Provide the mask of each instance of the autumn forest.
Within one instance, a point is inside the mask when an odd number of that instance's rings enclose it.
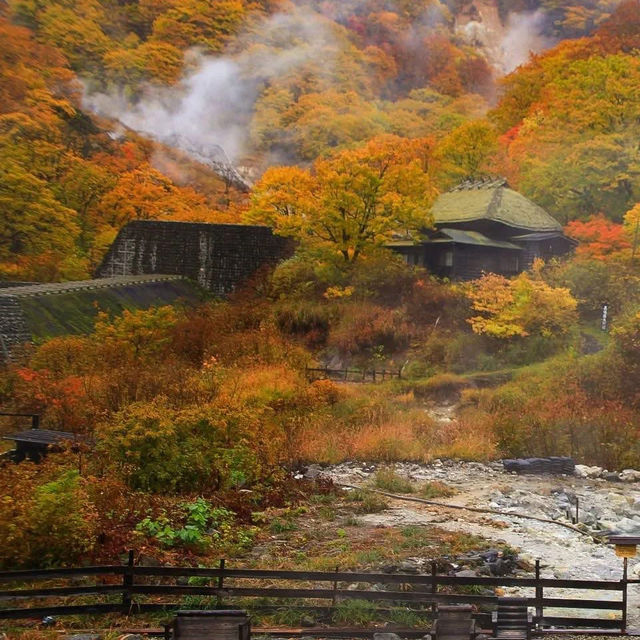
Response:
[[[267,225],[296,243],[294,256],[259,274],[227,298],[110,313],[98,308],[93,332],[38,340],[0,370],[0,401],[4,411],[38,413],[45,428],[83,434],[91,444],[86,450],[54,452],[39,464],[0,462],[0,569],[106,561],[134,546],[160,561],[204,562],[223,553],[241,555],[262,539],[270,510],[298,509],[305,495],[290,473],[310,463],[332,464],[351,459],[376,461],[495,460],[506,457],[565,455],[614,470],[640,467],[640,0],[69,0],[0,0],[0,281],[55,282],[90,279],[121,228],[133,219]],[[511,278],[490,273],[471,281],[448,281],[403,260],[387,247],[398,235],[412,243],[434,224],[430,209],[438,197],[464,180],[502,175],[511,187],[547,211],[578,244],[571,256],[535,262],[530,269]],[[308,379],[305,367],[401,370],[401,378],[374,384]],[[455,405],[454,419],[439,422],[430,410]],[[609,313],[606,330],[601,326],[604,303]]]

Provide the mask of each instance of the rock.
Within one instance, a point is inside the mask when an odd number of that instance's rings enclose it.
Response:
[[[141,554],[139,558],[139,565],[149,567],[159,567],[163,564],[157,559],[151,556],[145,554]]]
[[[304,477],[308,479],[316,479],[320,476],[322,472],[322,468],[316,464],[312,464],[307,467],[304,473]]]
[[[466,570],[459,571],[455,573],[456,578],[457,577],[466,578],[473,578],[477,577],[477,575],[476,571],[470,569],[466,569]]]
[[[615,529],[619,532],[625,534],[640,534],[640,521],[633,519],[627,518],[623,518],[614,524]]]
[[[419,568],[414,561],[413,563],[408,561],[400,563],[399,568],[400,573],[410,573],[415,574],[419,573]]]
[[[144,640],[142,636],[138,634],[124,634],[117,639],[120,640]]]
[[[63,636],[64,640],[102,640],[103,636],[99,634],[84,634],[75,634],[67,636]]]
[[[603,468],[596,466],[580,465],[576,465],[574,472],[578,477],[587,478],[600,478],[604,472]]]
[[[373,640],[402,640],[398,634],[387,632],[376,632],[373,636]]]
[[[316,623],[315,619],[310,616],[304,616],[300,619],[300,623],[301,627],[306,628],[311,628],[316,626]]]
[[[611,482],[620,482],[621,478],[619,474],[615,472],[604,471],[600,477],[604,479]]]
[[[640,471],[632,469],[624,469],[619,475],[620,479],[624,482],[640,482]]]

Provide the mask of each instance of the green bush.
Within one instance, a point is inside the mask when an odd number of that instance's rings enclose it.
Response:
[[[375,487],[392,493],[412,493],[415,489],[413,485],[410,481],[396,473],[392,468],[381,468],[375,472],[373,482]]]
[[[30,551],[32,566],[55,565],[77,562],[78,557],[91,551],[97,542],[97,514],[83,485],[82,479],[77,471],[70,470],[65,472],[56,479],[36,488],[32,506],[29,515],[29,528],[24,533],[23,543]]]
[[[387,501],[380,495],[370,491],[359,489],[350,491],[347,495],[347,499],[348,501],[357,503],[354,509],[356,513],[364,514],[371,513],[377,513],[386,510],[389,506]]]
[[[202,498],[198,498],[192,502],[184,502],[179,505],[179,509],[185,513],[185,517],[181,525],[177,525],[164,513],[156,518],[147,517],[137,524],[136,531],[146,536],[154,538],[163,545],[167,547],[187,547],[201,550],[206,546],[214,543],[231,541],[233,537],[234,512],[222,507],[213,508],[210,503]]]

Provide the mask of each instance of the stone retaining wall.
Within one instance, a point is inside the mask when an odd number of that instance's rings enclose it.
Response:
[[[97,278],[156,273],[181,275],[196,282],[202,287],[219,296],[225,296],[251,277],[257,270],[266,265],[272,265],[292,254],[293,248],[291,241],[274,235],[270,228],[261,226],[154,221],[132,221],[121,230],[96,274]]]

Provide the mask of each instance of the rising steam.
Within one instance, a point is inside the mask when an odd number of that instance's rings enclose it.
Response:
[[[187,71],[177,87],[146,87],[140,100],[132,104],[121,91],[85,94],[84,106],[91,111],[118,121],[127,127],[168,145],[179,148],[198,160],[215,168],[233,172],[232,165],[247,151],[249,126],[255,103],[266,82],[289,73],[312,60],[321,60],[325,71],[332,66],[331,51],[335,49],[334,36],[322,17],[305,10],[296,10],[291,13],[274,15],[264,20],[256,31],[241,38],[237,46],[239,54],[211,57],[193,51],[188,54]],[[231,181],[242,180],[236,171]]]
[[[545,23],[545,15],[540,11],[531,12],[513,13],[509,15],[505,31],[500,43],[500,49],[501,65],[504,72],[509,73],[527,61],[531,53],[537,53],[553,46],[555,41],[543,35]]]

